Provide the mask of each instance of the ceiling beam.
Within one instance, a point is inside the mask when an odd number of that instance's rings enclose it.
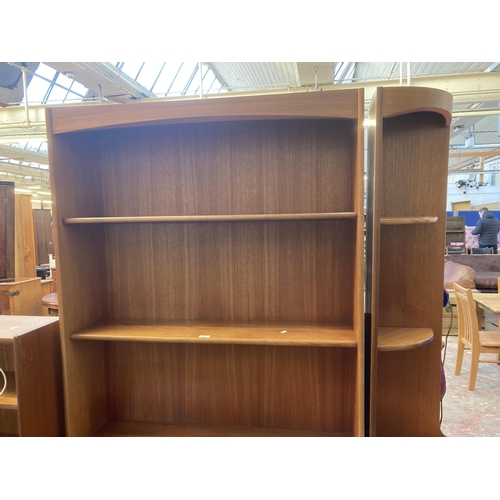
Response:
[[[44,153],[33,151],[23,148],[11,146],[4,144],[0,144],[0,158],[6,158],[15,160],[27,163],[35,163],[47,165],[49,164],[48,159],[48,155]]]
[[[463,150],[463,149],[458,152],[454,152],[450,151],[449,156],[451,158],[462,158],[466,157],[471,158],[486,158],[491,157],[500,156],[500,149],[491,149],[488,151],[483,151]]]
[[[121,71],[109,62],[45,62],[43,63],[68,77],[77,81],[93,92],[98,97],[102,97],[108,100],[123,102],[154,97],[155,94]]]

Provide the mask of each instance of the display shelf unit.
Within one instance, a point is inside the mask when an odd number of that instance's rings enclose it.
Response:
[[[443,267],[439,257],[444,247],[446,179],[451,96],[445,92],[421,88],[379,88],[372,101],[368,131],[368,189],[366,227],[366,274],[363,185],[364,101],[362,89],[118,105],[96,105],[47,109],[47,116],[58,262],[58,287],[64,363],[67,431],[69,435],[360,436],[364,435],[439,436],[440,344]]]
[[[0,323],[0,366],[6,375],[7,381],[7,388],[0,396],[0,436],[53,436],[64,436],[63,381],[58,319],[33,316],[12,316],[2,316]],[[3,386],[3,377],[0,375],[0,386]]]
[[[459,253],[457,254],[466,253],[466,239],[465,216],[447,216],[446,221],[446,241],[445,254]]]
[[[125,105],[93,105],[47,109],[47,119],[58,263],[58,287],[65,380],[67,435],[249,435],[358,436],[364,434],[363,211],[363,90],[355,90],[242,97],[225,97]]]
[[[439,436],[441,347],[442,309],[444,268],[442,259],[446,228],[446,197],[449,133],[453,97],[446,92],[435,89],[404,87],[377,88],[370,106],[368,135],[367,250],[365,369],[368,381],[366,385],[367,434],[374,436]],[[405,345],[415,344],[413,349],[387,348],[393,342]],[[406,329],[416,329],[411,333],[412,343],[404,339]]]

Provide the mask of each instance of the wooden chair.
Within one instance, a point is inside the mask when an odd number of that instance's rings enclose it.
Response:
[[[493,248],[470,248],[470,253],[473,254],[493,254]]]
[[[500,355],[500,332],[480,331],[479,328],[475,302],[472,295],[472,291],[454,283],[454,287],[458,316],[458,347],[456,363],[455,375],[460,375],[465,348],[470,349],[471,353],[471,363],[469,385],[469,390],[474,391],[478,367],[479,362],[492,363],[498,363],[499,358],[490,360],[488,359],[480,359],[480,354],[489,353]]]

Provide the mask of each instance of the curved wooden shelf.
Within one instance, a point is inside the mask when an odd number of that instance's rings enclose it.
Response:
[[[438,113],[444,117],[446,126],[451,125],[453,98],[451,94],[442,90],[433,88],[421,87],[396,86],[394,87],[383,87],[382,118],[388,118],[404,114],[426,111]]]
[[[433,330],[429,328],[395,327],[378,327],[378,351],[397,351],[408,350],[420,347],[430,343],[434,336]]]
[[[71,335],[73,340],[155,342],[178,343],[235,344],[312,346],[356,347],[357,343],[354,329],[304,323],[266,323],[260,322],[236,323],[188,321],[148,320],[115,320],[109,322],[92,325]]]
[[[402,225],[423,224],[432,224],[438,222],[438,217],[415,216],[417,217],[384,217],[380,219],[381,225]]]
[[[225,215],[186,215],[164,216],[141,216],[119,217],[87,217],[67,218],[63,219],[63,224],[94,224],[117,223],[147,223],[158,222],[168,223],[191,222],[234,222],[257,221],[278,221],[301,220],[322,220],[345,219],[357,219],[357,212],[334,212],[332,213],[305,213],[283,214],[247,214]]]

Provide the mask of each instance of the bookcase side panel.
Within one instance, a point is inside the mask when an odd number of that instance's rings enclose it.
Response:
[[[51,133],[51,115],[49,109],[47,113],[51,183],[54,203],[53,212],[55,243],[55,256],[58,273],[58,295],[64,380],[66,431],[69,436],[92,435],[107,418],[103,346],[99,343],[89,344],[76,343],[70,340],[71,334],[92,323],[107,316],[104,230],[98,226],[75,228],[63,225],[63,218],[87,215],[102,215],[103,200],[100,154],[101,147],[98,134],[82,133],[55,135]]]

